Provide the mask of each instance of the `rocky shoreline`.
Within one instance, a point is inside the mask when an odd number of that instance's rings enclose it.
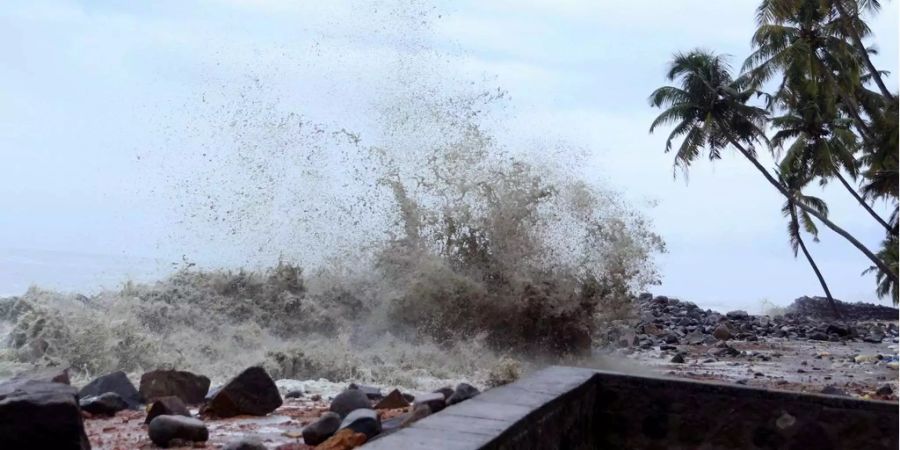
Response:
[[[12,425],[0,430],[0,448],[120,449],[149,448],[216,448],[232,450],[349,449],[391,433],[448,406],[479,395],[479,388],[464,382],[430,392],[411,392],[356,383],[335,383],[324,380],[273,380],[264,368],[253,365],[216,387],[207,376],[176,370],[155,370],[141,374],[137,387],[125,372],[117,371],[98,377],[78,390],[71,386],[67,369],[50,367],[22,374],[0,383],[0,419]],[[836,320],[821,299],[800,298],[781,315],[751,315],[744,311],[716,312],[673,298],[643,294],[635,300],[635,318],[610,328],[601,339],[592,361],[631,361],[620,370],[760,387],[897,402],[897,309],[871,305],[838,304],[844,318]]]
[[[286,392],[278,387],[262,367],[249,367],[221,386],[211,388],[208,377],[177,370],[154,370],[143,375],[138,389],[122,371],[99,377],[77,391],[69,383],[67,370],[51,368],[21,375],[0,385],[0,416],[8,425],[0,429],[0,448],[106,449],[161,448],[220,448],[228,450],[287,450],[316,449],[335,450],[350,449],[393,432],[446,407],[480,395],[477,387],[464,383],[430,392],[413,394],[395,389],[386,394],[378,387],[352,383],[331,399],[295,388]]]
[[[843,319],[835,319],[831,309],[822,299],[805,297],[798,299],[780,315],[751,315],[744,311],[722,313],[701,309],[692,303],[666,297],[644,294],[637,299],[637,321],[609,330],[605,340],[613,352],[657,373],[684,378],[742,384],[757,387],[892,401],[897,401],[898,339],[897,309],[874,305],[838,303]]]

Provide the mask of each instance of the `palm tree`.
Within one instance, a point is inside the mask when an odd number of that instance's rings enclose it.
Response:
[[[865,140],[874,140],[873,133],[861,110],[856,91],[862,88],[862,79],[872,74],[861,74],[862,57],[846,39],[842,32],[846,27],[845,22],[837,20],[828,0],[764,0],[757,11],[758,27],[752,39],[754,50],[744,63],[743,69],[753,81],[754,86],[758,87],[777,74],[782,74],[780,87],[773,97],[780,101],[785,99],[785,89],[824,99],[842,105]]]
[[[809,177],[804,177],[801,172],[796,170],[789,164],[783,162],[779,175],[779,179],[794,196],[786,200],[782,208],[783,215],[789,219],[788,226],[788,233],[792,250],[796,259],[798,253],[798,249],[802,251],[818,279],[836,318],[842,318],[837,305],[821,272],[811,255],[801,235],[801,224],[804,231],[813,236],[813,241],[818,243],[818,228],[810,215],[804,211],[798,211],[797,203],[803,203],[810,207],[827,216],[828,210],[826,203],[819,198],[802,194],[802,188],[811,181]]]
[[[679,53],[674,56],[667,77],[671,81],[679,81],[680,87],[664,86],[653,92],[650,97],[650,105],[664,109],[651,125],[650,132],[663,125],[675,124],[666,142],[666,152],[671,151],[674,139],[684,136],[676,152],[674,166],[686,170],[700,155],[704,147],[710,160],[721,159],[721,153],[729,144],[740,152],[764,177],[767,181],[787,199],[792,199],[792,194],[757,160],[754,144],[766,140],[762,129],[768,116],[766,110],[746,104],[755,92],[749,79],[745,77],[733,79],[728,65],[722,56],[704,50],[695,50],[688,53]],[[798,208],[809,214],[846,239],[864,254],[891,279],[896,280],[897,276],[885,263],[845,230],[835,224],[824,215],[802,202],[795,202]]]
[[[823,185],[835,177],[852,197],[890,234],[892,227],[880,217],[844,176],[843,172],[850,176],[852,180],[856,180],[859,174],[859,165],[855,155],[861,147],[856,136],[851,130],[849,120],[839,117],[834,104],[817,97],[813,97],[800,93],[794,93],[787,89],[788,94],[783,100],[788,106],[784,115],[772,119],[772,126],[778,130],[771,140],[772,148],[782,148],[789,143],[787,152],[782,162],[782,166],[789,166],[794,171],[804,171],[811,177],[818,177]]]
[[[898,282],[889,278],[883,270],[876,266],[872,266],[862,273],[876,272],[877,289],[876,291],[880,298],[890,295],[894,305],[898,304]],[[887,264],[889,264],[894,270],[898,270],[898,240],[896,236],[890,236],[884,239],[882,248],[877,255]]]
[[[874,13],[880,10],[880,2],[876,0],[830,0],[841,19],[839,23],[841,32],[850,39],[854,47],[862,59],[872,78],[885,98],[893,100],[897,97],[888,90],[882,78],[882,72],[876,69],[869,56],[869,51],[861,41],[872,32],[860,17],[862,11]]]

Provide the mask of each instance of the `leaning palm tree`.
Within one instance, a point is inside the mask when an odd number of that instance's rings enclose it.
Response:
[[[890,296],[894,305],[898,304],[898,290],[898,282],[889,278],[884,271],[875,266],[872,266],[862,273],[876,272],[877,287],[876,291],[879,297]],[[885,238],[882,248],[879,252],[879,257],[883,259],[885,263],[898,270],[898,239],[895,235]]]
[[[772,127],[778,130],[771,140],[772,149],[781,149],[787,146],[787,151],[782,161],[782,165],[791,167],[793,171],[804,171],[812,177],[819,177],[820,184],[825,185],[830,179],[836,179],[867,213],[877,221],[889,234],[892,228],[868,203],[846,177],[854,181],[859,177],[859,164],[855,156],[861,147],[856,136],[850,128],[850,121],[839,116],[834,104],[803,93],[788,91],[785,101],[789,106],[783,115],[772,118]]]
[[[675,124],[666,142],[666,152],[673,151],[673,142],[676,138],[684,136],[675,153],[674,166],[685,171],[700,155],[705,147],[709,160],[721,159],[722,151],[730,145],[741,153],[779,193],[789,200],[793,195],[758,161],[754,145],[766,139],[762,129],[767,118],[767,112],[763,109],[746,104],[755,92],[746,78],[732,79],[730,68],[722,56],[703,50],[695,50],[690,52],[675,54],[666,78],[672,81],[678,81],[681,87],[663,86],[650,95],[650,105],[665,109],[651,124],[650,132],[663,125]],[[797,207],[814,217],[855,246],[891,279],[896,280],[898,274],[848,232],[835,224],[825,216],[802,202],[796,202]]]
[[[776,75],[781,74],[780,86],[774,95],[776,106],[789,98],[784,91],[804,92],[808,95],[827,99],[832,102],[836,99],[853,121],[863,139],[874,140],[873,133],[857,97],[857,90],[862,89],[862,58],[842,33],[844,22],[837,20],[828,0],[765,0],[757,10],[758,27],[752,39],[754,50],[744,62],[743,69],[756,86],[760,86]]]
[[[801,234],[801,224],[803,230],[812,236],[814,242],[818,242],[818,228],[810,215],[804,211],[798,211],[797,203],[803,203],[808,206],[827,216],[828,210],[826,203],[820,198],[803,194],[801,189],[812,180],[789,163],[782,162],[779,174],[779,179],[786,188],[795,195],[786,200],[782,208],[783,215],[789,219],[788,226],[788,233],[792,250],[796,259],[798,255],[798,249],[802,251],[807,260],[817,277],[836,318],[840,319],[841,315],[829,288],[819,268],[808,249]]]
[[[882,78],[883,72],[876,69],[869,56],[869,51],[865,46],[862,40],[872,32],[860,17],[863,12],[876,13],[881,7],[879,0],[830,0],[828,3],[835,8],[840,20],[836,22],[841,33],[851,41],[880,91],[885,98],[891,100],[897,99],[895,95],[888,89]]]

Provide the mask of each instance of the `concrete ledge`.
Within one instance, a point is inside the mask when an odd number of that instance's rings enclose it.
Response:
[[[365,449],[466,449],[709,448],[757,448],[874,449],[883,448],[896,449],[898,445],[898,407],[892,403],[764,390],[739,386],[630,375],[576,368],[552,366],[537,372],[515,383],[490,390],[468,401],[449,407],[406,428],[365,445]]]

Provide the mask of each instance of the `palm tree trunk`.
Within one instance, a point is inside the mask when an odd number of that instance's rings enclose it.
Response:
[[[798,207],[819,220],[829,228],[844,238],[853,245],[871,260],[873,264],[881,270],[888,277],[895,282],[897,282],[897,274],[893,272],[885,262],[880,259],[848,232],[835,224],[822,214],[806,205],[801,202],[796,202]],[[786,199],[791,200],[793,197],[782,184],[777,181],[759,162],[756,158],[735,139],[729,135],[729,142],[737,148],[763,175]]]
[[[891,226],[879,216],[848,182],[842,175],[839,170],[835,171],[835,175],[849,192],[872,217],[886,229],[889,234],[893,234],[893,230]]]
[[[808,250],[800,234],[798,229],[797,234],[797,240],[808,262],[814,271],[826,295],[827,300],[831,307],[836,319],[841,319],[842,316],[823,276]],[[792,226],[800,227],[797,224],[797,219],[796,210],[791,209],[791,214]]]
[[[849,94],[838,84],[827,65],[822,62],[822,69],[829,83],[834,86],[837,91],[839,99],[845,104],[847,112],[852,116],[860,134],[864,139],[875,145],[877,144],[872,136],[872,131],[859,113],[860,108],[856,100]]]
[[[866,65],[873,78],[884,96],[889,99],[893,99],[893,94],[888,90],[879,73],[872,62],[859,34],[858,30],[851,24],[851,18],[841,0],[835,0],[834,3],[838,11],[847,23],[847,28],[850,33],[853,45],[863,58]]]

